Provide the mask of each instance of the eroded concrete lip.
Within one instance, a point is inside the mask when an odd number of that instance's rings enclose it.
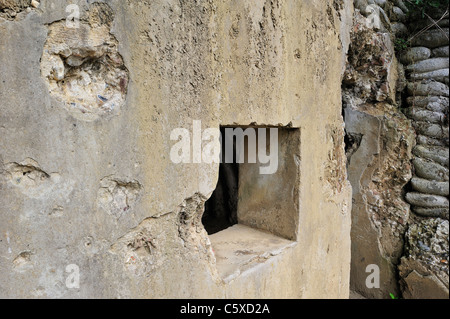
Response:
[[[286,249],[294,247],[297,243],[274,235],[268,232],[259,230],[240,224],[235,225],[215,234],[209,236],[216,260],[216,265],[218,273],[225,283],[229,283],[245,272],[250,270],[267,261],[272,257],[279,255]]]

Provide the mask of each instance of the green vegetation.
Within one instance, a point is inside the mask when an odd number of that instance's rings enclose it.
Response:
[[[397,37],[394,42],[395,50],[397,52],[401,52],[407,49],[409,45],[409,41],[403,38]]]
[[[429,21],[430,16],[436,16],[436,12],[440,12],[439,16],[444,14],[443,18],[448,18],[449,0],[403,0],[409,11],[408,14],[408,20],[413,21],[422,20],[426,18],[429,23],[432,27],[433,23]],[[429,28],[421,30],[419,28],[414,30],[410,30],[415,35],[408,39],[397,37],[394,42],[396,52],[401,52],[407,49],[410,45],[410,40],[416,35],[424,31]]]
[[[449,5],[449,0],[407,0],[405,3],[408,8],[410,11],[410,15],[414,16],[419,15],[423,18],[427,14],[434,9],[443,8],[447,8]]]
[[[390,293],[391,300],[392,299],[400,299],[394,295],[395,294]]]

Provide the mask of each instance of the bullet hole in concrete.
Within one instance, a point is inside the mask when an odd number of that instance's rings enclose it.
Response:
[[[13,266],[15,270],[23,271],[32,268],[31,258],[32,254],[32,252],[30,251],[22,251],[13,261]]]
[[[130,213],[142,190],[142,185],[136,181],[129,181],[118,179],[112,176],[110,176],[102,179],[100,183],[100,187],[97,194],[97,202],[99,206],[109,214],[119,219],[122,216]]]
[[[206,201],[205,206],[205,210],[202,218],[202,222],[206,230],[210,235],[218,232],[237,224],[237,214],[238,192],[239,164],[235,161],[232,163],[224,163],[223,160],[219,167],[219,179],[215,190],[209,200]],[[225,156],[225,143],[222,143],[222,155]],[[234,142],[233,149],[234,158],[236,153],[236,145]],[[221,133],[223,137],[225,128],[221,128]]]
[[[35,198],[41,197],[53,191],[55,187],[61,180],[61,176],[57,173],[53,173],[49,174],[41,169],[36,161],[30,158],[28,158],[19,163],[14,162],[5,164],[3,171],[0,171],[0,180],[4,178],[23,193],[30,197]]]
[[[114,18],[112,10],[105,3],[95,3],[90,6],[88,20],[79,20],[79,24],[76,28],[63,21],[57,21],[48,26],[48,37],[44,47],[41,63],[41,73],[46,81],[51,95],[64,104],[65,108],[77,119],[88,121],[92,121],[111,113],[116,113],[124,103],[126,96],[129,79],[128,73],[121,55],[118,51],[118,41],[110,32],[112,22]]]

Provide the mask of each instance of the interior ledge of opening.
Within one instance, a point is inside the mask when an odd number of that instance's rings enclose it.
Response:
[[[224,230],[209,236],[211,244],[216,260],[216,265],[218,273],[225,283],[228,283],[244,272],[249,270],[277,255],[281,254],[284,250],[292,247],[298,243],[274,235],[270,233],[239,224],[236,224]]]

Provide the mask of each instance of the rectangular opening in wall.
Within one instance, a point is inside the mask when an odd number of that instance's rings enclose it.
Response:
[[[295,128],[278,127],[224,126],[221,130],[221,161],[217,186],[211,197],[206,203],[202,221],[209,235],[216,258],[218,270],[222,277],[229,279],[241,272],[243,265],[247,268],[260,257],[271,256],[292,245],[297,238],[299,215],[300,157],[300,130]]]

